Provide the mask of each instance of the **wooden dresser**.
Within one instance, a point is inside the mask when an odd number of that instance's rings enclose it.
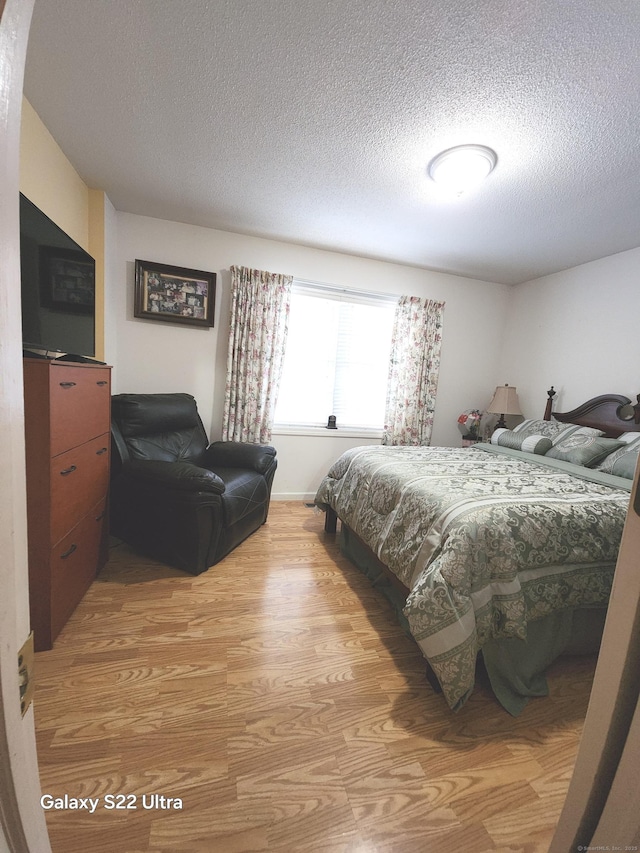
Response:
[[[36,652],[49,649],[106,560],[108,530],[107,517],[110,453],[110,368],[106,366],[24,358],[24,379],[28,538],[31,627],[34,633]]]

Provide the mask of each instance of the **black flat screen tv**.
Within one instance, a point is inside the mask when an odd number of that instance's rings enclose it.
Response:
[[[66,355],[67,360],[89,360],[95,356],[95,260],[27,198],[20,193],[20,245],[23,349],[26,355],[54,358]]]

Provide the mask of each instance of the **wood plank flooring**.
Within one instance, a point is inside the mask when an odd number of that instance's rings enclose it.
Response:
[[[339,553],[334,536],[323,533],[323,516],[303,504],[275,502],[266,525],[217,566],[195,578],[136,555],[124,544],[112,548],[109,562],[50,651],[36,655],[35,715],[42,790],[54,798],[99,798],[96,810],[50,809],[46,814],[54,853],[239,853],[243,851],[321,851],[325,853],[459,853],[538,853],[547,850],[568,787],[588,701],[595,660],[567,658],[552,669],[549,698],[533,700],[516,720],[503,711],[482,682],[462,711],[453,715],[425,681],[423,660],[414,643],[403,634],[386,602]],[[164,808],[153,796],[181,799],[182,809]]]

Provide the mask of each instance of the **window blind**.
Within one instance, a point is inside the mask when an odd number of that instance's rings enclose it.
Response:
[[[296,280],[293,285],[289,323],[289,333],[275,419],[277,426],[326,427],[329,415],[336,415],[338,428],[381,429],[383,425],[393,316],[397,298],[385,295],[340,289]]]

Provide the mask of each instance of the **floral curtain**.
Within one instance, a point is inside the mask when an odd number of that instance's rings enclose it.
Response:
[[[404,296],[399,299],[394,321],[388,381],[384,429],[382,443],[388,445],[429,445],[431,436],[440,363],[444,303],[415,297]]]
[[[232,292],[231,322],[223,419],[223,440],[265,443],[270,441],[276,400],[282,369],[288,326],[292,277],[249,268],[231,266]]]

